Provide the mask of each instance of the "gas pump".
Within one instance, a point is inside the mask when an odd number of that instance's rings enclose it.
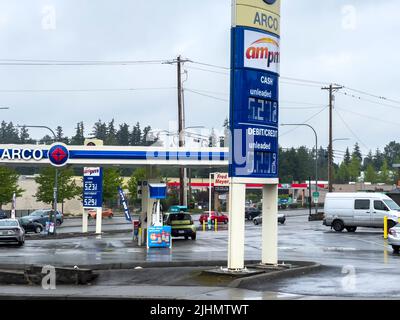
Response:
[[[151,226],[148,227],[148,231],[147,248],[171,248],[172,246],[171,232],[172,230],[170,226],[163,226],[163,214],[161,205],[160,200],[166,198],[167,191],[166,193],[167,188],[166,184],[149,184],[149,197],[152,199],[156,199],[152,209],[152,217]]]

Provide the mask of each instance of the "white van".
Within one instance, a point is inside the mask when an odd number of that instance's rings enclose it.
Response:
[[[389,197],[381,193],[371,193],[361,192],[359,193],[328,193],[326,197],[324,209],[325,216],[323,224],[332,227],[336,232],[341,232],[345,229],[349,232],[355,232],[358,226],[359,227],[384,228],[384,217],[388,216],[388,225],[390,229],[399,222],[400,214],[400,207]]]

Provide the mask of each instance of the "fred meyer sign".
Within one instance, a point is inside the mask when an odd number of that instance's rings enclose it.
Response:
[[[228,174],[229,173],[216,173],[214,176],[214,186],[217,187],[222,187],[229,186],[230,180]]]
[[[242,26],[257,29],[275,34],[280,36],[280,10],[281,0],[234,0],[232,9],[233,11],[233,27]]]
[[[278,161],[279,147],[278,142],[279,130],[279,85],[280,63],[280,0],[233,0],[231,64],[231,91],[230,114],[231,142],[230,155],[229,176],[233,178],[248,179],[252,181],[256,179],[266,180],[278,178]]]

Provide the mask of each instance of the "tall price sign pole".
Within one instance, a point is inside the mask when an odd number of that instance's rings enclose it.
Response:
[[[279,92],[280,48],[280,0],[232,0],[231,58],[230,129],[231,130],[229,175],[231,176],[229,205],[231,212],[229,224],[228,270],[235,272],[244,270],[244,251],[245,227],[244,220],[246,188],[247,183],[263,184],[262,264],[276,265],[278,261],[277,247],[278,243],[277,231],[278,191],[279,178],[278,171]]]

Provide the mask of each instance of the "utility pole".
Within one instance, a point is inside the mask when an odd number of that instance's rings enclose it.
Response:
[[[177,78],[178,100],[178,120],[179,142],[179,148],[183,148],[185,145],[185,116],[183,98],[182,72],[182,67],[183,63],[190,61],[188,60],[182,60],[181,56],[178,56],[176,61],[177,65]],[[186,168],[180,168],[180,205],[187,205],[187,198],[185,190],[186,190]]]
[[[331,84],[329,87],[323,87],[322,90],[329,90],[329,136],[328,157],[328,178],[329,192],[333,192],[333,169],[334,171],[333,164],[333,114],[334,100],[335,98],[333,93],[343,88],[342,86],[339,86]]]

